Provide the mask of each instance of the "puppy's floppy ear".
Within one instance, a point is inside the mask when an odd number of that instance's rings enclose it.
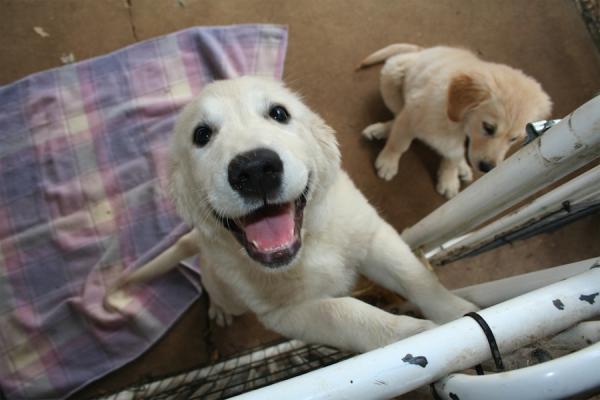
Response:
[[[460,122],[463,118],[466,112],[474,108],[490,96],[489,91],[485,86],[480,83],[472,76],[465,74],[461,74],[452,78],[451,82],[448,88],[447,111],[448,118],[452,121],[456,122]]]
[[[192,225],[193,223],[193,211],[195,206],[190,194],[185,185],[186,179],[184,169],[181,164],[181,160],[171,156],[169,164],[169,186],[168,188],[169,196],[176,206],[177,211],[180,216],[187,224]],[[192,182],[189,179],[188,182]]]

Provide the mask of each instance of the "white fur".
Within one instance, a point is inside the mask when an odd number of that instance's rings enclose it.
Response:
[[[278,82],[262,78],[244,77],[210,84],[182,113],[176,125],[173,139],[171,176],[173,197],[181,214],[195,229],[159,257],[121,282],[121,286],[149,279],[164,265],[175,265],[178,260],[200,251],[203,281],[211,300],[210,314],[221,323],[229,323],[229,314],[255,313],[265,326],[283,335],[310,342],[322,343],[358,352],[374,349],[435,326],[433,322],[388,313],[348,296],[359,273],[415,302],[427,317],[439,323],[459,317],[476,307],[446,290],[433,274],[420,263],[394,229],[383,220],[340,168],[340,156],[333,131],[295,95]],[[284,201],[296,198],[304,187],[309,175],[311,180],[302,233],[302,247],[291,264],[277,269],[270,269],[252,260],[234,238],[210,212],[209,206],[226,216],[241,215],[250,210],[228,186],[225,178],[228,162],[237,154],[258,146],[266,146],[278,152],[284,162]],[[209,121],[219,129],[210,144],[200,149],[194,147],[191,140],[192,131],[198,123]],[[289,124],[280,124],[266,117],[265,110],[273,103],[284,105],[292,115]]]

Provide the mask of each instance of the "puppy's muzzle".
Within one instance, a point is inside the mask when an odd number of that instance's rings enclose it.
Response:
[[[277,153],[272,150],[265,148],[258,148],[238,155],[229,163],[228,170],[228,180],[231,187],[243,197],[249,199],[264,199],[277,194],[282,185],[283,167],[282,161]]]
[[[481,171],[485,173],[489,172],[490,171],[495,167],[495,163],[483,160],[479,162],[478,166],[480,170]]]

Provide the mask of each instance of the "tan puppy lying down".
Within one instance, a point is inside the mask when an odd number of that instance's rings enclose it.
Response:
[[[380,89],[385,105],[396,115],[393,120],[369,125],[362,134],[369,139],[388,139],[375,164],[379,176],[388,181],[397,174],[399,160],[414,138],[420,139],[435,150],[443,157],[438,174],[437,191],[448,198],[455,196],[460,188],[459,178],[467,182],[472,181],[472,172],[465,158],[465,140],[469,141],[466,156],[473,167],[484,173],[489,171],[502,161],[512,144],[519,142],[525,137],[525,126],[529,122],[549,117],[552,105],[551,100],[536,81],[522,72],[504,65],[482,61],[468,50],[448,47],[436,47],[425,49],[409,44],[393,44],[372,54],[361,63],[360,68],[386,61],[381,71]]]
[[[348,296],[359,273],[409,299],[421,309],[425,316],[438,323],[452,320],[477,307],[451,293],[416,258],[394,229],[381,218],[340,167],[340,156],[334,132],[293,93],[278,82],[264,78],[244,77],[210,84],[183,110],[176,124],[172,140],[170,178],[172,196],[181,215],[194,229],[156,259],[120,281],[107,300],[110,306],[118,307],[128,285],[150,279],[174,267],[179,260],[200,252],[203,283],[211,298],[210,315],[221,323],[230,323],[231,316],[253,311],[265,326],[287,337],[363,352],[385,345],[435,326],[431,321],[391,314]]]

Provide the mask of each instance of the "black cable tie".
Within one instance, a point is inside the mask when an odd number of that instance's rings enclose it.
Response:
[[[430,391],[432,396],[434,400],[443,400],[437,392],[437,391],[435,387],[435,382],[434,382],[430,384]]]
[[[505,369],[498,346],[493,333],[491,329],[485,320],[480,315],[475,312],[470,312],[464,315],[466,317],[470,317],[476,321],[483,331],[488,341],[492,356],[498,371],[504,371]],[[437,392],[435,388],[435,382],[430,384],[430,389],[432,397],[436,400],[441,400],[441,398]],[[484,375],[484,371],[482,365],[478,363],[475,367],[477,375]]]
[[[497,343],[493,333],[491,329],[487,323],[478,313],[474,312],[470,312],[464,315],[467,317],[470,317],[476,321],[483,331],[487,339],[494,362],[497,370],[500,371],[504,371],[505,369]],[[475,367],[478,375],[483,375],[483,369],[480,364]]]

